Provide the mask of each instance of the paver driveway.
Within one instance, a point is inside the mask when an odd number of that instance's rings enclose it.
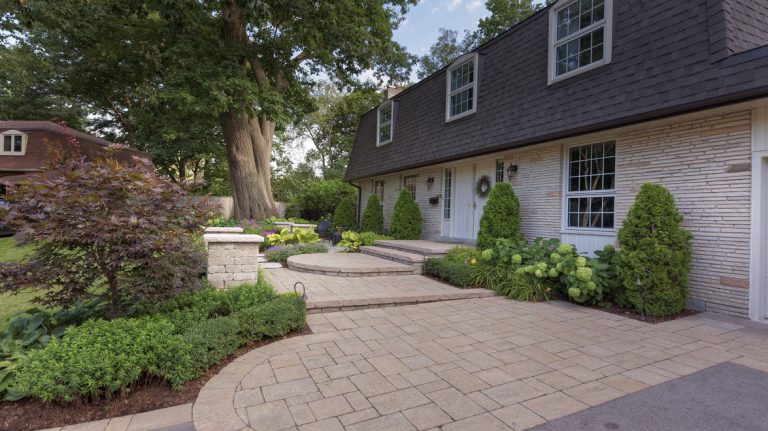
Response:
[[[703,314],[661,324],[653,325],[562,302],[526,303],[495,297],[310,315],[311,335],[286,339],[248,353],[226,367],[203,388],[193,408],[194,423],[198,431],[303,429],[307,430],[491,430],[524,429],[728,360],[768,372],[768,328],[745,322]]]

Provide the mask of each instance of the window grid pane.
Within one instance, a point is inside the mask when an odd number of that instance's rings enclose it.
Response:
[[[504,160],[496,160],[496,183],[499,183],[504,182],[505,167],[505,163]]]
[[[379,144],[389,142],[392,138],[392,105],[390,104],[380,108],[379,111],[379,119],[378,142]]]
[[[415,179],[416,181],[417,176],[408,176],[404,177],[404,187],[409,190],[414,200],[416,199],[416,184]]]
[[[445,169],[444,192],[444,199],[443,197],[444,205],[444,219],[450,219],[451,202],[452,182],[452,173],[451,169]]]
[[[384,198],[384,181],[375,181],[375,188],[374,192],[378,197],[381,205],[383,206]]]
[[[12,146],[12,136],[8,135],[7,134],[4,138],[3,147],[3,151],[6,152],[11,152]]]
[[[473,90],[475,89],[471,87],[467,89],[455,94],[451,95],[450,100],[450,115],[453,116],[472,110],[473,104]]]
[[[567,226],[571,228],[614,229],[614,197],[610,195],[594,195],[594,192],[615,190],[615,159],[616,155],[615,142],[612,141],[574,147],[569,150],[568,173]]]
[[[563,8],[557,12],[557,40],[561,40],[604,19],[604,0],[576,0],[567,7]]]

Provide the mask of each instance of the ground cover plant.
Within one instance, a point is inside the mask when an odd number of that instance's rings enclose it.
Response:
[[[47,306],[65,306],[96,295],[107,299],[113,317],[120,315],[128,304],[138,299],[151,297],[162,298],[199,286],[198,276],[203,271],[205,258],[202,248],[195,243],[212,209],[204,201],[189,199],[180,187],[156,175],[150,162],[140,159],[121,164],[111,156],[114,147],[94,161],[88,161],[76,154],[69,156],[61,155],[46,177],[9,186],[7,196],[10,206],[2,215],[6,225],[23,234],[19,242],[21,246],[34,246],[34,253],[22,261],[0,264],[0,292],[21,292],[27,288],[42,293],[33,300]]]
[[[390,240],[394,238],[384,235],[378,234],[374,232],[362,232],[360,233],[352,231],[347,231],[342,233],[342,240],[336,245],[345,248],[344,252],[349,252],[354,253],[359,252],[361,246],[374,246],[376,240]]]
[[[464,288],[477,286],[474,280],[475,266],[477,265],[480,254],[478,249],[473,247],[454,247],[447,252],[445,257],[441,258],[430,258],[425,261],[425,273],[458,287]]]
[[[46,401],[67,402],[71,401],[86,402],[118,396],[139,386],[166,382],[179,391],[184,383],[201,375],[205,370],[233,352],[239,347],[262,339],[281,336],[306,325],[306,305],[295,294],[278,294],[261,275],[258,283],[222,290],[207,287],[179,295],[166,301],[144,301],[138,304],[129,316],[113,319],[97,318],[69,324],[65,333],[43,339],[15,363],[13,384],[9,387],[14,398],[33,397]]]
[[[264,257],[269,261],[285,264],[290,256],[304,254],[327,253],[328,249],[322,244],[292,244],[288,245],[277,245],[268,247],[264,253]]]

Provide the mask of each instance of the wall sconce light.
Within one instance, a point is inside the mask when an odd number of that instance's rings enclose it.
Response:
[[[429,191],[430,190],[431,190],[433,186],[435,181],[434,177],[428,177],[426,181],[426,183]]]
[[[518,166],[516,165],[509,165],[507,169],[507,172],[508,180],[511,182],[514,176],[517,172],[518,170]]]

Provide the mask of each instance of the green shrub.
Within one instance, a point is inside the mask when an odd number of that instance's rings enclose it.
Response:
[[[627,298],[637,311],[646,313],[653,316],[663,316],[676,314],[682,311],[688,294],[688,274],[691,268],[692,247],[691,243],[692,235],[680,226],[684,217],[677,211],[673,195],[660,184],[644,184],[636,198],[618,235],[621,251],[618,268],[618,276],[626,291]]]
[[[343,200],[335,210],[333,220],[333,227],[341,227],[348,230],[353,229],[356,225],[354,205],[351,197]]]
[[[395,238],[385,235],[383,235],[372,232],[363,232],[360,234],[363,246],[375,246],[375,241],[380,240],[391,240]]]
[[[342,235],[341,241],[336,245],[344,248],[344,252],[351,253],[357,253],[363,244],[361,234],[353,231],[344,231]]]
[[[366,232],[371,232],[382,235],[383,231],[384,216],[382,206],[377,195],[373,194],[367,199],[367,204],[361,218],[361,231]]]
[[[520,226],[520,214],[519,201],[510,184],[506,183],[497,183],[491,191],[490,196],[484,207],[483,215],[480,220],[480,229],[478,233],[477,244],[479,248],[484,249],[493,247],[497,239],[502,238],[516,240],[522,238]]]
[[[422,220],[419,207],[413,198],[409,190],[404,187],[400,193],[393,210],[390,232],[391,236],[399,240],[417,240],[421,238]]]
[[[597,265],[603,270],[597,273],[602,277],[603,281],[604,296],[606,300],[614,303],[623,309],[631,306],[627,299],[626,290],[619,279],[617,270],[619,264],[620,254],[613,245],[608,244],[601,250],[595,251]]]
[[[463,288],[472,287],[473,266],[463,262],[458,262],[444,258],[428,258],[425,263],[425,272],[430,275],[445,281],[455,286]]]
[[[285,335],[291,331],[303,328],[306,324],[306,304],[299,298],[292,294],[280,296],[272,301],[243,310],[235,314],[240,326],[239,334],[242,342],[246,344],[260,340],[266,337],[275,337]]]
[[[346,182],[338,180],[313,180],[305,183],[303,190],[291,205],[294,214],[298,211],[302,217],[306,219],[317,220],[328,214],[332,214],[342,201],[348,198],[353,200],[356,196],[357,190],[352,186]]]
[[[199,373],[217,363],[222,359],[236,351],[242,341],[239,332],[239,321],[232,317],[226,316],[203,321],[189,328],[183,335],[184,341],[190,345],[190,353],[192,361]]]
[[[545,279],[536,277],[529,274],[514,272],[508,272],[503,274],[499,279],[493,290],[499,294],[516,300],[536,302],[549,301],[554,295],[554,289]]]
[[[270,262],[286,263],[288,258],[291,256],[303,254],[328,253],[328,249],[321,244],[293,244],[291,245],[278,245],[270,247],[265,251],[264,256]]]
[[[577,303],[597,304],[604,300],[604,287],[610,278],[609,267],[597,259],[591,259],[580,255],[572,244],[562,244],[556,239],[537,238],[530,246],[525,241],[505,239],[498,239],[494,247],[483,251],[474,275],[474,280],[476,284],[507,294],[512,289],[527,289],[527,291],[515,291],[514,295],[519,298],[529,296],[541,299],[553,295],[555,291]]]
[[[445,258],[452,261],[461,263],[470,262],[474,259],[476,262],[480,256],[480,252],[477,248],[471,247],[467,247],[459,246],[451,249],[447,252]]]
[[[295,228],[290,231],[286,228],[284,228],[278,233],[272,234],[268,234],[266,238],[268,245],[304,244],[317,243],[320,239],[318,234],[308,229],[303,229]]]
[[[261,273],[256,284],[245,284],[224,290],[220,290],[209,286],[187,293],[179,295],[169,300],[156,303],[152,302],[144,302],[137,307],[137,316],[152,316],[169,320],[174,324],[176,333],[183,333],[200,322],[208,319],[223,316],[227,316],[238,311],[273,300],[277,294],[267,280]]]
[[[109,321],[103,320],[91,320],[78,327],[72,328],[64,338],[52,340],[45,348],[31,352],[18,368],[17,387],[22,393],[48,401],[60,400],[64,401],[96,399],[102,396],[128,390],[145,374],[169,381],[174,389],[180,390],[183,383],[194,377],[195,373],[190,354],[190,347],[180,336],[174,334],[174,327],[169,321],[152,317],[141,318],[122,318]]]

